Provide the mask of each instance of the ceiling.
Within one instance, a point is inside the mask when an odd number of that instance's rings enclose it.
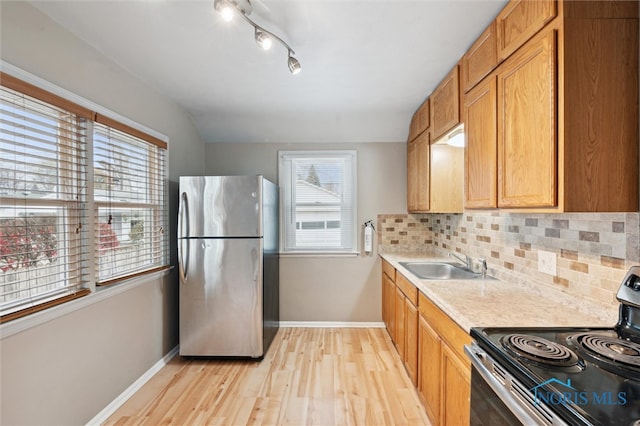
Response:
[[[256,46],[252,26],[239,18],[227,24],[213,9],[213,0],[66,1],[32,1],[40,10],[158,92],[175,101],[191,114],[204,142],[394,142],[406,140],[411,115],[503,7],[507,0],[252,0],[253,10],[250,16],[256,23],[279,36],[291,46],[302,65],[302,72],[294,76],[287,69],[287,50],[276,42],[269,52]]]

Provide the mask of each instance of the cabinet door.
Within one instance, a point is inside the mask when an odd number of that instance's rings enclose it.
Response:
[[[430,194],[430,211],[436,213],[449,213],[462,212],[463,208],[464,174],[464,148],[451,146],[445,143],[437,143],[430,146],[431,151],[430,176],[431,189]]]
[[[498,207],[551,207],[557,205],[557,149],[556,110],[556,31],[551,29],[541,36],[535,38],[502,64],[498,72]]]
[[[497,208],[497,107],[496,78],[492,75],[486,79],[466,95],[464,112],[465,120],[465,134],[466,138],[465,151],[465,208]]]
[[[387,330],[392,340],[395,341],[395,331],[396,327],[395,312],[395,308],[396,288],[395,284],[388,277],[385,281],[387,285],[386,295],[385,300],[386,305],[387,325]]]
[[[393,284],[387,274],[382,273],[382,318],[385,325],[389,330],[389,303],[388,301],[390,292],[393,291]]]
[[[396,287],[395,295],[395,335],[394,342],[401,359],[404,359],[405,353],[405,322],[406,312],[405,297],[400,288]]]
[[[417,386],[418,374],[418,311],[416,306],[407,298],[405,298],[405,306],[406,310],[405,323],[405,353],[404,360],[405,366],[414,385]]]
[[[495,29],[495,20],[489,26],[480,36],[463,57],[461,69],[462,76],[461,77],[464,92],[468,92],[472,88],[491,72],[498,63],[497,54],[497,45]]]
[[[456,65],[435,90],[430,97],[431,103],[431,128],[432,139],[436,140],[457,125],[460,119],[459,102],[460,97],[459,84],[459,76],[458,65]]]
[[[468,425],[470,421],[470,368],[460,361],[457,355],[450,350],[444,343],[442,346],[442,394],[444,399],[442,403],[442,425]]]
[[[556,16],[556,0],[538,0],[534,1],[524,0],[511,0],[498,15],[496,19],[498,49],[498,58],[505,59],[514,52],[541,29]]]
[[[414,141],[407,144],[407,208],[408,212],[414,212],[418,210],[418,161],[416,145],[415,141]]]
[[[418,390],[423,400],[428,417],[435,424],[439,423],[441,395],[441,341],[438,335],[428,324],[422,315],[419,315],[419,323],[418,386]]]
[[[421,134],[415,141],[416,148],[416,165],[417,169],[416,178],[416,210],[423,212],[430,210],[430,135],[428,131]]]

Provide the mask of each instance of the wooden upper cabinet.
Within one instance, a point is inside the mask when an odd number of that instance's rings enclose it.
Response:
[[[431,187],[430,191],[431,199],[429,207],[431,212],[440,213],[451,213],[462,212],[463,208],[464,162],[464,148],[451,146],[446,143],[442,142],[431,145],[430,177]]]
[[[411,120],[409,132],[409,136],[408,141],[411,142],[418,136],[422,133],[429,128],[430,120],[430,104],[428,98],[418,109],[414,114]]]
[[[565,21],[563,58],[564,70],[564,89],[559,107],[564,117],[564,126],[560,126],[564,151],[561,179],[564,185],[563,197],[565,211],[638,211],[639,194],[638,161],[638,64],[639,44],[638,18],[625,19],[571,19]],[[610,13],[610,7],[618,3],[622,12],[631,3],[635,4],[637,17],[638,2],[593,2],[602,3],[603,13]],[[590,14],[595,5],[586,1]]]
[[[431,103],[431,123],[430,127],[432,140],[436,140],[455,127],[460,121],[460,101],[459,78],[459,66],[456,65],[433,92],[430,97]]]
[[[489,26],[480,36],[462,58],[461,73],[462,73],[461,80],[465,94],[493,70],[498,65],[496,30],[495,32],[496,25],[494,20]]]
[[[496,19],[497,47],[498,59],[504,60],[524,44],[556,16],[556,0],[511,0],[498,15]]]
[[[430,169],[431,165],[430,156],[430,136],[429,132],[424,132],[415,140],[417,161],[416,160],[417,174],[417,198],[416,211],[423,212],[430,210],[430,191],[431,187],[430,176]]]
[[[550,27],[536,39],[526,45],[502,64],[497,74],[498,104],[498,207],[551,207],[557,205],[557,162],[556,101],[557,94],[556,81],[556,30]]]
[[[429,131],[423,132],[407,146],[407,210],[410,212],[425,212],[429,210],[430,204],[430,178],[429,174],[430,162],[430,148],[429,150],[430,138]]]
[[[418,208],[418,175],[417,156],[416,143],[415,141],[407,143],[407,212],[415,212]]]
[[[496,78],[493,74],[465,95],[464,117],[466,142],[465,147],[465,197],[464,208],[497,208],[497,99]]]

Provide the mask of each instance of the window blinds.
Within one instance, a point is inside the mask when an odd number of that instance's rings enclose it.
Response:
[[[285,151],[280,153],[279,183],[282,189],[282,209],[284,237],[282,246],[283,252],[344,252],[351,253],[357,250],[356,201],[356,151]]]
[[[86,119],[65,109],[6,87],[0,87],[0,312],[4,315],[28,309],[54,298],[67,297],[82,293],[81,288],[86,279],[83,267],[83,255],[86,251],[86,236],[84,222],[86,215]]]
[[[94,283],[107,284],[168,267],[169,247],[167,220],[168,214],[166,167],[166,142],[121,122],[110,118],[0,71],[0,323],[91,293]]]
[[[94,123],[93,151],[94,197],[96,211],[94,215],[95,239],[95,256],[98,273],[98,284],[105,284],[137,272],[164,266],[168,263],[167,219],[168,215],[165,190],[165,150],[155,144],[99,123]]]

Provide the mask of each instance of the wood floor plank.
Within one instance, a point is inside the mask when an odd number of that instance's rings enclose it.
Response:
[[[175,357],[104,423],[109,426],[174,425],[429,425],[424,409],[395,349],[384,329],[314,328],[284,328],[279,330],[269,351],[262,361],[192,359]]]

